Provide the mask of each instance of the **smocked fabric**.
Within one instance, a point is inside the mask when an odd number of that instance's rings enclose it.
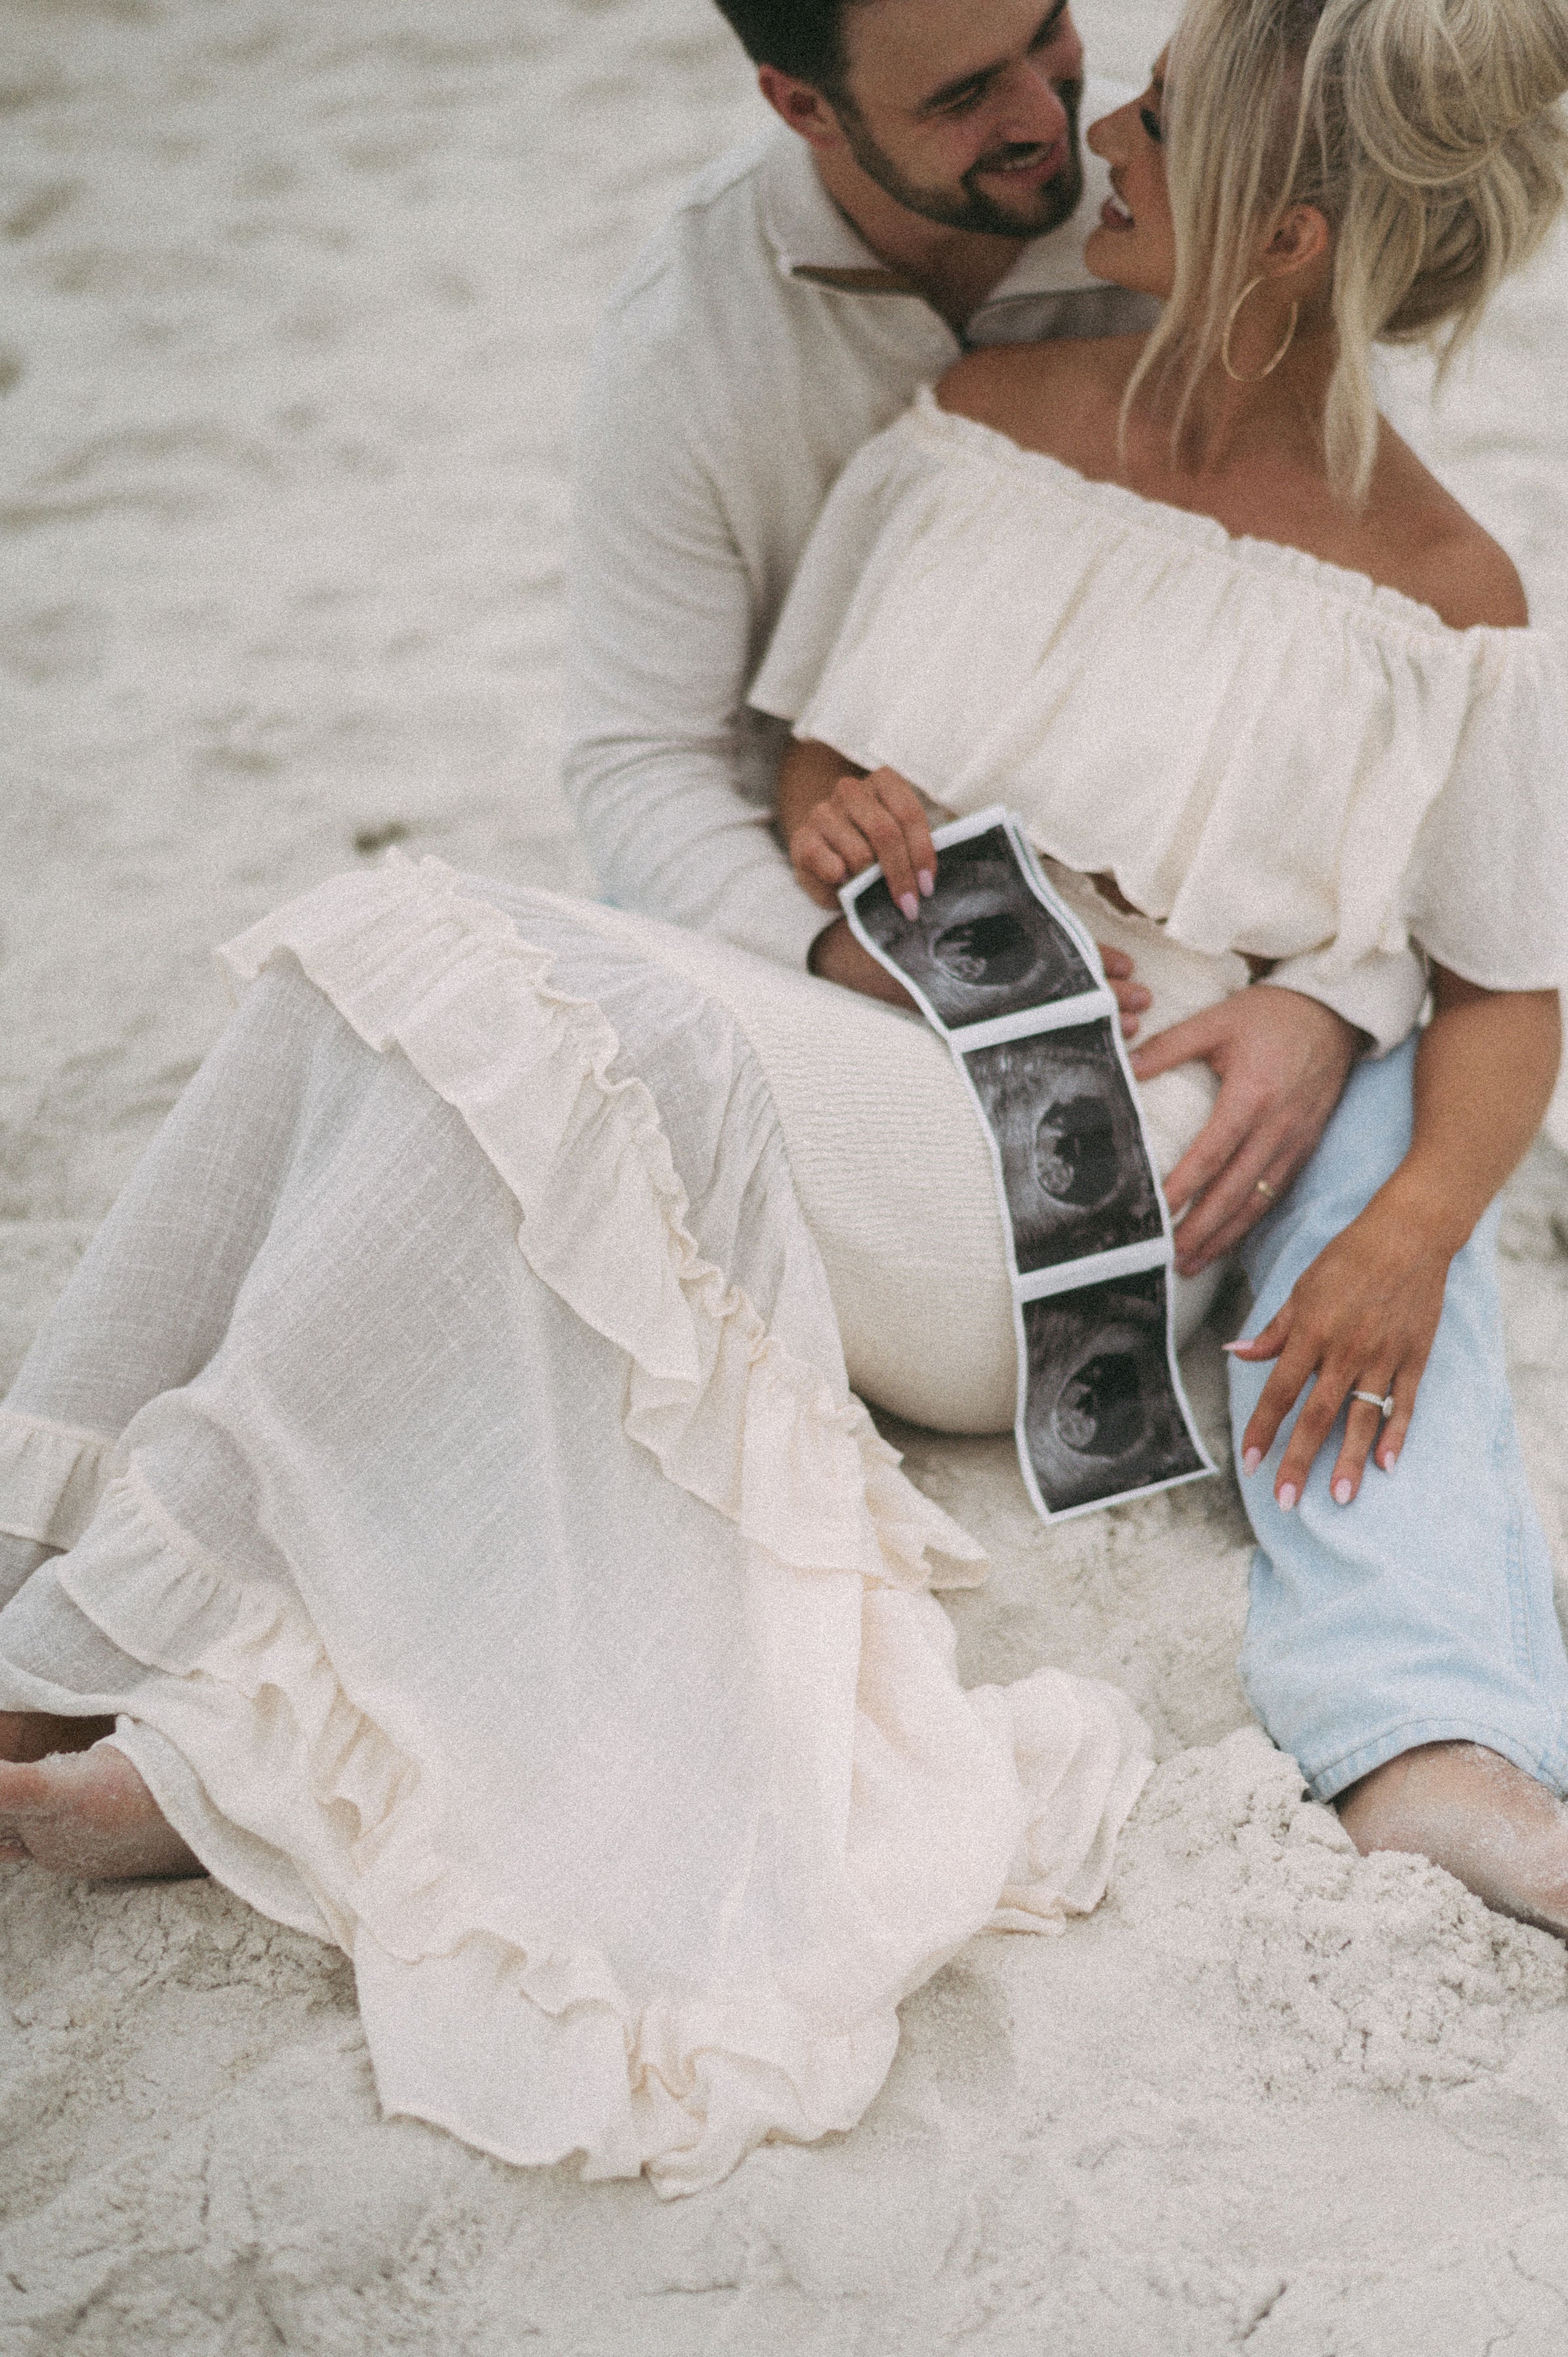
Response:
[[[1229,534],[1219,522],[1085,477],[975,421],[945,412],[929,391],[846,467],[819,522],[750,699],[867,768],[887,763],[959,813],[1001,800],[1019,809],[1039,850],[1081,874],[1111,873],[1131,904],[1194,952],[1310,959],[1322,977],[1344,976],[1362,959],[1397,955],[1410,940],[1469,980],[1501,990],[1556,986],[1568,939],[1568,692],[1556,643],[1538,630],[1455,629],[1402,594],[1294,548]]]

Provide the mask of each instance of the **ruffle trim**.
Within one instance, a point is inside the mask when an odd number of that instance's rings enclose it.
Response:
[[[976,1585],[984,1550],[908,1481],[839,1368],[832,1377],[781,1344],[744,1291],[701,1254],[688,1225],[689,1206],[651,1093],[637,1076],[611,1076],[620,1043],[600,1007],[552,988],[548,953],[526,944],[505,911],[458,892],[455,873],[433,857],[415,865],[394,852],[375,873],[336,878],[255,926],[218,952],[230,978],[248,983],[273,956],[288,952],[362,1040],[381,1053],[395,1045],[430,1087],[456,1111],[519,1206],[519,1245],[531,1267],[584,1322],[627,1353],[631,1368],[624,1429],[655,1456],[667,1478],[738,1525],[746,1539],[791,1569],[853,1570],[879,1584],[918,1587]]]
[[[92,1518],[104,1490],[116,1442],[111,1437],[30,1416],[24,1412],[0,1406],[0,1533],[64,1549],[73,1546]]]
[[[586,2178],[647,2174],[667,2196],[716,2182],[767,2136],[806,2141],[854,2125],[882,2082],[897,2041],[897,2002],[952,1952],[903,1958],[896,1986],[875,1970],[858,1993],[841,1978],[837,2018],[778,1986],[701,1991],[634,2007],[599,1948],[553,1940],[493,1902],[437,1850],[434,1792],[419,1764],[345,1694],[324,1645],[292,1592],[239,1582],[169,1517],[132,1459],[109,1483],[84,1544],[50,1567],[62,1591],[112,1645],[159,1676],[120,1702],[134,1720],[125,1749],[144,1727],[171,1744],[194,1770],[210,1807],[192,1822],[169,1806],[177,1829],[226,1886],[266,1912],[275,1894],[255,1885],[255,1843],[290,1862],[331,1938],[352,1958],[385,2106],[429,2119],[521,2166],[582,2157]],[[234,1698],[244,1703],[253,1740],[235,1742]],[[1117,1792],[1108,1813],[1110,1843],[1131,1800]],[[520,2085],[534,2092],[523,2116],[513,2099]],[[541,2016],[550,2017],[552,2042],[540,2047]]]
[[[1385,640],[1397,635],[1408,647],[1423,649],[1447,641],[1461,656],[1478,645],[1496,650],[1505,662],[1556,657],[1552,634],[1540,627],[1451,626],[1430,606],[1353,567],[1344,566],[1296,546],[1248,534],[1234,534],[1216,517],[1165,503],[1114,482],[1090,478],[1048,453],[1029,448],[981,420],[944,409],[928,385],[886,437],[891,447],[900,431],[948,455],[956,449],[993,474],[1044,488],[1167,547],[1178,544],[1300,587],[1324,609],[1333,606],[1371,621]]]

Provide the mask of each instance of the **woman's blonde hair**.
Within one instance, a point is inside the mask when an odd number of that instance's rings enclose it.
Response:
[[[1568,171],[1568,134],[1555,103],[1568,87],[1568,0],[1190,0],[1172,45],[1165,106],[1168,183],[1176,231],[1176,272],[1172,295],[1129,389],[1126,415],[1141,386],[1174,395],[1176,442],[1182,444],[1198,377],[1220,356],[1228,318],[1253,272],[1253,258],[1293,205],[1318,207],[1333,231],[1332,311],[1338,350],[1326,414],[1326,457],[1332,487],[1353,504],[1365,500],[1379,435],[1369,351],[1377,339],[1438,343],[1444,367],[1475,327],[1500,280],[1537,248],[1563,204]]]

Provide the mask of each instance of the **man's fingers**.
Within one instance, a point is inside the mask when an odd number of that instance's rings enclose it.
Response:
[[[1197,1256],[1191,1273],[1196,1274],[1216,1262],[1228,1258],[1237,1248],[1255,1223],[1273,1209],[1274,1200],[1285,1192],[1290,1180],[1283,1178],[1276,1183],[1273,1200],[1264,1199],[1254,1187],[1243,1195],[1235,1211],[1219,1227],[1204,1234],[1198,1246],[1190,1247]]]
[[[1254,1115],[1251,1100],[1243,1102],[1241,1092],[1222,1088],[1206,1125],[1167,1176],[1165,1183],[1167,1200],[1174,1214],[1212,1185],[1247,1140]]]
[[[1183,1275],[1196,1275],[1201,1268],[1226,1255],[1258,1220],[1272,1210],[1289,1187],[1304,1157],[1279,1151],[1277,1118],[1263,1135],[1249,1135],[1217,1178],[1208,1183],[1183,1219],[1176,1237],[1177,1265]]]
[[[1219,1034],[1213,1020],[1214,1009],[1205,1009],[1154,1035],[1139,1048],[1132,1060],[1134,1076],[1143,1082],[1187,1061],[1206,1060]]]

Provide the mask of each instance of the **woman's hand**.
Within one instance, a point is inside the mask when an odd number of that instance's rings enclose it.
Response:
[[[1452,1249],[1403,1207],[1391,1183],[1309,1264],[1281,1309],[1254,1340],[1225,1346],[1239,1359],[1276,1361],[1242,1437],[1242,1470],[1252,1473],[1272,1447],[1283,1422],[1310,1380],[1312,1383],[1275,1478],[1274,1493],[1282,1509],[1293,1509],[1346,1401],[1350,1400],[1346,1433],[1331,1478],[1331,1493],[1342,1506],[1355,1499],[1370,1453],[1384,1471],[1392,1471],[1410,1425],[1420,1382],[1438,1328]],[[1357,1392],[1393,1397],[1393,1412],[1385,1424],[1380,1406],[1349,1396]]]
[[[796,744],[789,749],[780,774],[779,819],[796,877],[820,908],[837,909],[839,886],[879,862],[894,899],[910,921],[934,888],[938,860],[922,802],[908,780],[888,767],[864,775],[820,743]],[[914,1000],[854,939],[843,918],[813,944],[811,970],[825,978],[907,1008]],[[1135,978],[1133,960],[1121,951],[1101,944],[1100,952],[1109,986],[1118,1004],[1123,1037],[1133,1038],[1151,995]]]
[[[918,897],[929,897],[934,888],[937,857],[922,804],[913,787],[896,771],[884,767],[865,776],[855,771],[840,775],[828,793],[814,803],[788,834],[787,847],[797,879],[821,908],[836,908],[839,887],[872,865],[880,863],[889,891],[908,920],[918,915]]]
[[[1254,1472],[1310,1378],[1313,1382],[1275,1478],[1274,1495],[1284,1511],[1293,1508],[1341,1408],[1353,1392],[1370,1394],[1380,1404],[1352,1399],[1330,1491],[1345,1506],[1356,1497],[1369,1453],[1391,1472],[1411,1424],[1418,1389],[1440,1321],[1448,1265],[1533,1138],[1552,1093],[1560,1057],[1561,1022],[1556,991],[1494,993],[1433,964],[1434,1013],[1415,1052],[1413,1140],[1405,1157],[1360,1213],[1304,1271],[1281,1310],[1254,1340],[1225,1346],[1240,1360],[1276,1361],[1242,1438],[1243,1472]],[[1394,1405],[1385,1426],[1380,1402],[1391,1395]]]

